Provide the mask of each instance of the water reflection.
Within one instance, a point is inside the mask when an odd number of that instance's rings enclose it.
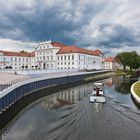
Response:
[[[110,87],[114,86],[114,88],[118,93],[125,94],[130,94],[130,89],[132,84],[136,81],[137,81],[137,78],[132,79],[132,78],[125,76],[121,77],[115,78],[109,78],[105,80],[105,82],[106,86]]]
[[[73,88],[59,92],[55,94],[50,95],[45,98],[43,98],[42,102],[40,104],[41,108],[45,110],[56,109],[54,108],[59,108],[66,105],[72,105],[76,103],[81,100],[90,95],[93,90],[94,87],[93,84],[90,84],[86,86],[80,86],[80,88]]]
[[[97,113],[98,112],[103,111],[103,103],[95,103],[94,102],[93,107]]]
[[[105,88],[106,99],[107,99],[105,104],[99,103],[89,103],[89,97],[94,88],[94,83],[86,84],[88,85],[83,85],[68,89],[45,97],[39,100],[32,106],[25,110],[21,116],[10,126],[8,128],[7,132],[4,132],[0,138],[0,139],[5,140],[51,140],[102,140],[100,139],[106,140],[111,139],[118,140],[118,139],[122,140],[126,139],[128,140],[135,139],[139,138],[140,134],[139,132],[140,128],[140,121],[139,117],[140,113],[139,110],[133,109],[131,105],[133,104],[129,94],[127,94],[131,92],[126,90],[132,84],[135,79],[131,79],[128,77],[124,78],[118,77],[120,78],[110,78],[100,81],[104,82]],[[127,91],[125,95],[124,97],[123,91]],[[117,90],[122,88],[123,90]],[[123,94],[117,94],[121,92]]]
[[[112,77],[111,78],[105,79],[104,82],[107,87],[112,87],[114,85],[114,81]]]

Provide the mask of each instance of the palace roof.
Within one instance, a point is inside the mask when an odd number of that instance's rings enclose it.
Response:
[[[57,47],[61,47],[59,48],[63,47],[67,46],[62,43],[56,42],[51,42],[51,45]]]
[[[111,57],[108,57],[104,59],[104,62],[116,62],[115,58]]]
[[[25,57],[34,57],[35,56],[35,52],[27,53],[29,52],[18,52],[6,51],[0,50],[0,52],[4,54],[6,56],[12,56]]]
[[[95,51],[82,48],[80,48],[76,46],[63,46],[65,47],[61,47],[61,48],[58,52],[57,54],[61,54],[70,53],[81,53],[85,54],[98,56],[102,54],[103,53],[99,50],[95,50]]]

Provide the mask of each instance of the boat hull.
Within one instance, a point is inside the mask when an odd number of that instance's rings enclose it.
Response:
[[[90,102],[97,103],[105,103],[106,101],[105,100],[105,96],[90,96]]]

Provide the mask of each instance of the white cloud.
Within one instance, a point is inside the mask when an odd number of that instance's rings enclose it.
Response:
[[[120,1],[116,0],[80,0],[76,1],[72,0],[38,0],[8,0],[6,1],[0,0],[0,34],[0,47],[5,44],[8,49],[18,49],[21,44],[21,48],[32,48],[31,42],[15,41],[16,40],[39,40],[47,32],[51,33],[52,31],[53,36],[59,37],[59,34],[64,35],[65,38],[63,40],[67,39],[75,40],[70,44],[80,45],[84,47],[84,45],[89,46],[100,47],[100,49],[104,49],[105,53],[109,49],[111,53],[118,52],[121,46],[122,50],[128,49],[128,48],[123,46],[129,46],[130,51],[134,49],[140,52],[138,48],[140,41],[139,37],[140,35],[140,12],[139,7],[140,1],[136,0],[124,0]],[[121,29],[124,29],[124,33],[120,32]],[[10,39],[2,39],[4,38],[12,38]],[[11,15],[16,15],[12,18]],[[132,43],[129,42],[129,37]],[[10,29],[6,28],[10,26]],[[117,49],[117,44],[118,46],[119,49]],[[46,13],[50,12],[51,14]],[[16,24],[16,20],[18,20]],[[63,32],[59,31],[62,30]]]
[[[33,42],[35,43],[31,42],[26,42],[20,41],[9,39],[0,39],[0,50],[15,51],[22,51],[20,50],[30,51],[30,52],[35,50],[36,46],[37,48],[37,43]]]

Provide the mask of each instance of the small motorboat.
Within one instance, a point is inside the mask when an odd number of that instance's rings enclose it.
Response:
[[[94,89],[91,95],[90,96],[90,102],[97,103],[105,103],[106,101],[105,102],[105,97],[103,87],[103,83],[95,83],[94,85]]]

